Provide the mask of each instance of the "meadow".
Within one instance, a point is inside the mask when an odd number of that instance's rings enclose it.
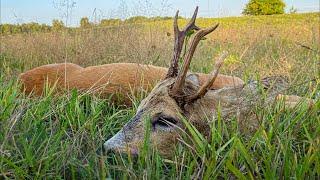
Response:
[[[286,109],[282,102],[268,108],[256,107],[257,116],[262,122],[257,131],[249,135],[240,133],[236,120],[227,123],[222,119],[218,118],[210,123],[212,138],[206,139],[192,127],[188,130],[192,133],[183,140],[190,146],[178,145],[175,157],[171,159],[164,159],[146,143],[143,147],[141,156],[135,157],[113,154],[102,156],[99,151],[104,141],[113,135],[133,116],[140,101],[146,94],[133,98],[133,107],[128,107],[112,104],[109,100],[75,91],[56,97],[52,89],[48,88],[42,97],[27,96],[20,92],[19,73],[44,64],[63,62],[72,62],[83,66],[87,66],[118,62],[133,62],[168,67],[173,51],[172,20],[166,20],[107,27],[97,27],[57,32],[1,35],[0,60],[0,178],[29,179],[60,179],[64,178],[103,179],[211,179],[233,178],[238,179],[314,179],[320,178],[320,38],[319,13],[219,18],[199,18],[196,23],[201,27],[206,27],[219,21],[220,27],[200,43],[192,61],[191,71],[209,73],[214,63],[213,59],[222,51],[228,51],[229,55],[221,71],[224,74],[238,76],[246,81],[270,75],[284,75],[290,78],[290,87],[286,93],[315,99],[315,105],[310,108],[303,102],[293,109]],[[181,26],[187,21],[181,20]]]

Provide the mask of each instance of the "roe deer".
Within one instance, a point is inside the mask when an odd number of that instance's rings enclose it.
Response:
[[[56,86],[56,90],[59,91],[66,89],[76,89],[84,91],[89,91],[97,94],[110,95],[116,92],[122,96],[124,102],[129,105],[131,102],[128,95],[131,95],[132,92],[145,91],[149,92],[157,82],[164,78],[168,69],[166,68],[149,65],[145,65],[132,63],[116,63],[84,68],[72,63],[63,63],[59,64],[51,64],[38,67],[20,74],[19,78],[21,82],[23,91],[27,94],[33,93],[38,96],[43,94],[46,83],[50,86]],[[244,83],[240,78],[219,74],[216,81],[212,85],[211,89],[218,89],[229,86],[236,86]],[[197,73],[201,84],[205,82],[208,77],[208,74]]]
[[[264,105],[270,104],[287,85],[285,78],[275,76],[262,79],[261,86],[257,81],[252,81],[247,84],[242,84],[232,87],[225,87],[220,89],[212,90],[211,87],[214,83],[218,75],[219,69],[222,65],[223,61],[226,57],[226,53],[222,54],[216,62],[214,69],[210,75],[204,83],[200,83],[199,75],[188,73],[189,66],[194,53],[199,41],[218,27],[218,24],[205,29],[201,29],[195,25],[196,16],[198,11],[197,7],[190,21],[183,30],[179,30],[177,21],[178,17],[178,10],[174,19],[174,34],[175,38],[174,53],[169,69],[164,79],[157,84],[146,98],[140,104],[134,117],[116,134],[111,138],[105,142],[103,146],[105,151],[112,151],[135,154],[139,154],[139,146],[143,143],[146,126],[145,121],[149,121],[151,125],[150,140],[151,146],[157,149],[162,156],[169,156],[173,154],[174,146],[178,142],[179,130],[184,129],[184,125],[181,119],[183,117],[201,132],[205,137],[209,137],[210,128],[208,119],[210,120],[217,117],[218,112],[221,113],[221,118],[226,121],[234,117],[237,119],[240,129],[249,130],[254,130],[259,123],[254,117],[254,107],[259,104]],[[182,68],[178,71],[178,62],[186,34],[192,30],[197,31],[194,36],[190,44],[190,47],[184,59]],[[261,90],[266,92],[266,97],[262,98]]]

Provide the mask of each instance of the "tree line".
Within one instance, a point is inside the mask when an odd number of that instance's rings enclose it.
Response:
[[[41,24],[34,22],[18,24],[0,24],[0,33],[3,34],[13,34],[24,33],[45,32],[58,32],[67,29],[73,29],[69,27],[66,27],[63,21],[56,19],[52,21],[51,25],[43,24]],[[172,17],[151,17],[139,16],[135,16],[124,20],[118,19],[103,19],[98,23],[96,23],[90,22],[88,17],[85,17],[81,18],[80,22],[80,26],[77,28],[105,27],[108,26],[118,26],[126,24],[135,23],[139,23],[155,21],[168,20],[172,19]],[[183,17],[178,17],[181,18]]]
[[[51,25],[35,23],[35,22],[19,24],[0,24],[0,33],[3,34],[32,33],[35,32],[57,32],[63,30],[67,28],[64,23],[60,20],[53,20]],[[281,0],[250,0],[247,4],[243,10],[242,15],[263,15],[282,14],[284,13],[285,3]],[[103,19],[98,23],[94,23],[90,22],[88,17],[81,18],[80,23],[80,28],[102,27],[107,26],[117,26],[130,23],[140,23],[154,21],[169,20],[173,17],[159,17],[161,16],[155,17],[135,16],[124,20],[118,19]]]

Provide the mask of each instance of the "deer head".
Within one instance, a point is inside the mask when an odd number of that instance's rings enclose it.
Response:
[[[259,93],[257,82],[252,82],[246,85],[215,90],[211,90],[210,88],[216,78],[226,56],[223,52],[216,62],[214,69],[211,74],[206,83],[200,84],[197,75],[188,73],[190,63],[196,48],[201,39],[216,29],[218,24],[205,29],[201,29],[195,25],[196,16],[198,11],[197,7],[192,18],[183,30],[180,30],[177,23],[178,17],[178,11],[174,19],[174,34],[175,38],[174,49],[174,54],[166,78],[157,84],[151,92],[140,104],[134,117],[115,135],[110,139],[104,143],[104,149],[121,152],[129,152],[135,154],[139,154],[139,146],[143,143],[145,134],[146,125],[145,121],[149,121],[151,125],[150,140],[153,147],[157,149],[162,155],[169,156],[173,153],[174,146],[178,141],[180,130],[185,129],[184,125],[180,118],[185,118],[207,137],[210,131],[209,126],[210,120],[216,117],[219,108],[221,111],[222,117],[225,121],[235,116],[239,122],[245,121],[246,127],[256,126],[257,122],[248,120],[251,115],[250,108],[258,102],[257,94]],[[187,33],[195,29],[195,33],[183,62],[182,68],[178,71],[178,64],[184,41]],[[264,84],[266,88],[271,86],[266,78]],[[273,95],[269,95],[270,99],[272,99]]]

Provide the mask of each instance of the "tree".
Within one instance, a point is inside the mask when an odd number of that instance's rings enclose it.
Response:
[[[63,27],[65,27],[63,22],[60,20],[56,20],[55,18],[52,22],[52,27],[53,31],[61,31],[61,30],[65,28]]]
[[[284,4],[283,0],[250,0],[249,2],[244,9],[242,13],[242,14],[247,15],[267,15],[278,14],[282,14],[284,13],[285,3]]]
[[[1,34],[11,34],[12,32],[12,26],[14,25],[6,24],[0,24],[0,30]]]
[[[87,28],[91,27],[91,25],[89,21],[88,17],[83,17],[82,19],[81,17],[80,23],[80,27],[83,28]]]
[[[117,26],[121,24],[122,23],[121,19],[102,19],[100,23],[101,26]]]
[[[136,23],[147,22],[148,21],[148,17],[142,16],[135,16],[131,17],[125,20],[127,22],[132,23]]]

